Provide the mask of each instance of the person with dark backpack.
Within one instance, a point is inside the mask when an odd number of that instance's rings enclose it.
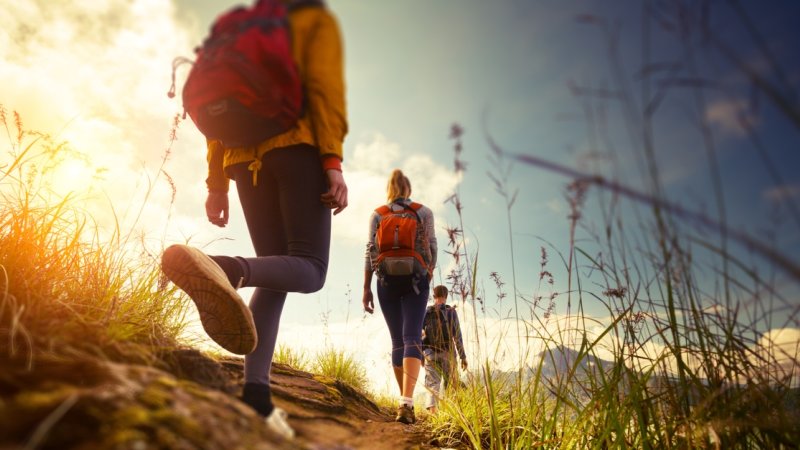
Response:
[[[427,308],[423,324],[423,351],[425,359],[425,385],[430,394],[426,409],[434,415],[437,411],[437,404],[441,396],[441,386],[443,380],[445,389],[450,386],[452,379],[457,379],[454,351],[458,353],[462,370],[466,370],[468,366],[458,316],[454,308],[445,303],[449,292],[445,286],[439,285],[433,289],[434,304]]]
[[[399,170],[394,170],[387,185],[387,204],[376,209],[370,217],[368,241],[365,262],[365,279],[362,303],[365,311],[371,314],[374,310],[372,287],[373,273],[377,275],[377,290],[380,307],[389,329],[392,344],[391,358],[394,374],[400,390],[400,397],[396,421],[408,424],[416,422],[413,406],[413,394],[423,359],[421,332],[429,290],[431,275],[436,264],[437,250],[433,213],[428,207],[410,200],[411,186],[407,177]]]
[[[312,293],[322,288],[327,274],[331,231],[331,209],[335,216],[347,207],[347,187],[341,172],[342,146],[347,130],[342,41],[336,19],[320,0],[258,0],[253,6],[235,8],[217,19],[208,38],[198,50],[197,59],[183,88],[184,107],[206,137],[208,166],[206,212],[209,222],[223,228],[228,222],[228,180],[234,180],[256,257],[209,256],[187,245],[172,245],[162,254],[162,270],[168,278],[187,293],[197,306],[203,327],[212,339],[231,353],[245,354],[243,401],[264,417],[268,428],[289,439],[295,436],[284,411],[272,405],[269,374],[282,310],[288,292]],[[236,291],[241,287],[256,287],[248,307]]]

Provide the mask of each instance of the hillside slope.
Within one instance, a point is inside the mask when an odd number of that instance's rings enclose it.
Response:
[[[428,449],[430,438],[420,426],[407,426],[394,422],[389,411],[383,411],[363,394],[330,378],[299,371],[277,364],[272,369],[272,383],[275,403],[289,412],[291,424],[299,435],[291,442],[282,440],[264,427],[258,416],[237,399],[241,389],[242,360],[237,358],[212,359],[191,348],[172,352],[164,359],[169,367],[161,369],[139,365],[96,360],[39,357],[33,362],[22,359],[3,359],[0,372],[0,448],[79,449],[143,449],[158,448],[183,449]]]

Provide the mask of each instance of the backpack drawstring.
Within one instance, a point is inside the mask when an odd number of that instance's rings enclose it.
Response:
[[[417,274],[412,277],[412,288],[415,294],[418,295],[420,294],[420,290],[418,284],[420,280],[419,275]]]
[[[253,177],[253,187],[257,186],[257,182],[258,174],[262,167],[262,163],[260,159],[256,157],[248,166],[248,170],[252,171]]]
[[[171,83],[170,88],[167,94],[168,98],[172,99],[175,97],[176,87],[176,72],[179,67],[184,64],[194,64],[194,61],[188,58],[184,57],[175,57],[172,62]],[[187,113],[185,108],[183,114],[183,118],[185,121]]]

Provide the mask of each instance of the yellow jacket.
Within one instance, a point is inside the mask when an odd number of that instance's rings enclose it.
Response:
[[[342,144],[348,129],[346,115],[342,41],[336,19],[325,7],[305,7],[289,12],[289,20],[292,36],[293,54],[304,88],[305,113],[293,128],[284,133],[266,140],[257,146],[232,148],[226,148],[217,140],[207,140],[208,177],[206,183],[209,191],[228,191],[229,181],[224,169],[234,164],[246,162],[251,163],[249,168],[254,172],[254,183],[258,182],[255,174],[261,166],[261,157],[269,150],[299,144],[309,144],[318,148],[321,157],[343,159]]]

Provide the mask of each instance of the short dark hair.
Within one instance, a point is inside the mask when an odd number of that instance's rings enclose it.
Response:
[[[434,287],[433,292],[434,297],[437,298],[442,297],[447,298],[448,294],[448,290],[445,286],[441,285],[437,285],[439,286]]]

